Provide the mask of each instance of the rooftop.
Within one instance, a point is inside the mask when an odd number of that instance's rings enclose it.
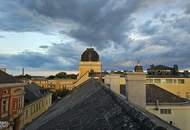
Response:
[[[129,105],[127,101],[123,99],[116,95],[108,89],[103,84],[98,81],[94,79],[90,79],[84,83],[79,87],[74,90],[71,94],[64,98],[54,105],[44,114],[28,126],[27,126],[25,130],[52,130],[56,129],[71,130],[99,130],[97,129],[106,130],[115,130],[128,129],[132,130],[153,129],[166,130],[158,125],[156,120],[152,121],[151,119],[146,116],[146,114],[139,111],[130,105]],[[177,129],[168,125],[163,121],[161,121],[170,129]]]
[[[37,100],[42,97],[49,92],[47,90],[42,88],[37,85],[32,83],[33,84],[27,84],[25,87],[25,96],[24,94],[25,105],[27,105]]]
[[[153,75],[149,74],[148,73],[147,78],[190,78],[190,73],[179,72],[176,74],[155,74]]]
[[[3,83],[1,84],[6,83],[22,83],[22,82],[18,80],[11,75],[10,75],[5,72],[1,70],[0,71],[0,84]]]
[[[185,99],[173,94],[172,93],[165,90],[161,88],[156,85],[152,84],[147,84],[146,87],[146,100],[147,104],[156,104],[154,103],[159,102],[159,104],[189,104],[189,100]]]

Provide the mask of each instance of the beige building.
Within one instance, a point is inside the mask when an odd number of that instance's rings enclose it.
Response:
[[[183,98],[185,98],[190,99],[190,79],[189,77],[181,76],[182,77],[176,76],[171,76],[163,75],[161,76],[147,76],[147,83],[150,84],[154,84],[170,92]]]
[[[146,109],[150,112],[157,116],[166,121],[170,124],[179,128],[182,130],[189,130],[190,128],[190,123],[189,125],[190,119],[190,101],[186,99],[180,97],[172,93],[161,88],[156,85],[151,84],[147,84],[146,87],[146,99],[147,97],[146,104]]]
[[[52,80],[44,79],[34,79],[36,80],[32,80],[32,82],[37,84],[43,88],[51,88],[57,90],[61,90],[65,89],[68,90],[72,90],[73,88],[73,84],[78,80],[72,79],[50,79]]]
[[[103,77],[104,79],[104,83],[109,86],[111,90],[118,94],[126,95],[126,84],[125,75],[121,74],[117,74],[111,73],[109,74],[108,74]]]
[[[52,94],[47,91],[47,90],[42,88],[35,84],[27,84],[25,88],[25,99],[24,116],[24,125],[31,123],[31,122],[37,118],[42,114],[47,111],[50,106],[51,106],[52,102]]]
[[[141,73],[128,73],[126,78],[127,88],[127,95],[129,102],[130,102],[138,107],[142,109],[144,109],[153,114],[157,116],[170,124],[179,128],[182,130],[189,130],[190,128],[190,123],[189,125],[190,119],[190,101],[184,98],[179,97],[179,96],[174,94],[167,90],[152,83],[153,84],[147,84],[146,78],[145,74]]]

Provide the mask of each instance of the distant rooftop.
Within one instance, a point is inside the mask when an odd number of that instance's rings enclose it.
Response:
[[[123,130],[121,129],[130,130],[141,130],[145,129],[147,130],[151,129],[160,130],[166,130],[166,127],[172,130],[178,129],[169,125],[163,121],[160,121],[164,124],[164,126],[159,123],[158,124],[156,120],[152,121],[145,113],[142,113],[130,105],[128,104],[126,100],[120,98],[108,89],[102,84],[96,80],[90,79],[77,88],[69,95],[61,100],[53,106],[44,114],[36,120],[31,123],[33,124],[28,125],[25,130],[54,130],[58,129],[69,130],[110,130]],[[161,119],[156,118],[159,120]]]
[[[171,73],[166,74],[160,73],[162,74],[147,74],[147,78],[190,78],[190,72],[179,72],[175,74],[169,74]]]
[[[11,75],[10,75],[5,72],[1,70],[0,71],[0,84],[3,83],[22,83],[22,82],[18,80]]]
[[[25,87],[25,96],[24,94],[25,105],[27,105],[35,101],[44,96],[44,95],[48,93],[48,90],[45,89],[40,87],[36,84],[32,83],[33,84],[27,84]]]

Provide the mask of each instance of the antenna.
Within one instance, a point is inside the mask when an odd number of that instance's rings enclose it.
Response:
[[[23,67],[22,69],[22,75],[24,76],[25,75],[25,71]]]
[[[140,60],[137,60],[137,66],[140,66]]]

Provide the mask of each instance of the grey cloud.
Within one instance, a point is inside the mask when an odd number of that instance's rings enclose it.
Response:
[[[186,14],[190,14],[190,1],[187,5],[186,3],[186,8],[185,12]]]
[[[133,19],[130,18],[131,14],[136,11],[141,3],[137,0],[117,0],[119,1],[111,0],[95,0],[91,1],[85,0],[84,1],[78,0],[43,0],[16,0],[13,2],[9,1],[2,1],[3,6],[3,11],[8,12],[7,17],[3,17],[4,20],[0,21],[7,21],[0,24],[0,29],[8,31],[39,31],[43,32],[47,31],[48,32],[53,23],[53,22],[57,22],[61,19],[68,19],[80,26],[76,29],[72,29],[68,32],[67,28],[62,28],[54,27],[58,30],[62,30],[61,33],[65,33],[70,36],[82,42],[86,45],[91,45],[100,48],[106,47],[107,42],[115,42],[117,46],[117,44],[123,44],[127,38],[126,33],[133,28]],[[11,6],[16,9],[13,12],[10,8]],[[50,27],[47,25],[51,25]]]
[[[44,33],[57,31],[75,40],[67,43],[55,43],[48,47],[43,45],[39,48],[47,48],[47,53],[45,54],[30,52],[8,56],[2,55],[0,56],[2,64],[7,64],[11,66],[10,61],[14,61],[16,66],[26,66],[36,68],[44,68],[42,67],[53,69],[76,69],[80,59],[80,55],[85,48],[91,46],[96,48],[100,53],[105,69],[110,69],[130,67],[131,63],[135,63],[139,58],[144,65],[156,63],[163,64],[173,64],[175,63],[183,65],[189,65],[189,51],[190,47],[188,41],[190,41],[189,34],[189,19],[188,14],[177,14],[177,12],[173,12],[174,15],[168,14],[173,10],[168,8],[166,12],[159,13],[154,17],[144,14],[146,16],[142,19],[146,22],[138,21],[135,19],[139,16],[137,10],[141,11],[140,8],[155,7],[155,10],[148,10],[151,13],[161,6],[169,2],[173,4],[172,0],[155,1],[149,0],[88,0],[7,0],[1,0],[0,10],[4,15],[0,19],[0,29],[6,31],[14,31],[18,32],[23,31],[36,31]],[[132,40],[128,37],[132,33],[136,33],[142,36],[149,35],[149,39]],[[41,61],[34,62],[37,58]],[[188,8],[185,12],[188,13]],[[183,10],[182,8],[178,10]]]
[[[46,49],[50,47],[46,45],[42,45],[40,46],[39,47],[39,48],[44,49]]]
[[[173,27],[183,30],[189,33],[190,33],[190,16],[186,16],[184,17],[176,18],[176,20],[173,25]]]
[[[0,38],[5,38],[5,36],[1,35],[0,34]]]
[[[155,25],[152,24],[152,21],[146,21],[144,24],[139,27],[139,31],[146,35],[152,35],[158,32],[159,28],[159,26]]]
[[[76,66],[68,62],[69,61],[65,62],[58,59],[60,58],[47,54],[43,54],[34,52],[25,52],[21,53],[12,55],[7,55],[1,54],[0,56],[0,60],[1,58],[0,64],[6,65],[8,69],[13,69],[25,67],[26,68],[39,68],[43,69],[58,70],[62,69],[63,70],[76,70]],[[11,64],[14,63],[14,66]]]

